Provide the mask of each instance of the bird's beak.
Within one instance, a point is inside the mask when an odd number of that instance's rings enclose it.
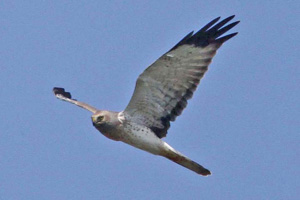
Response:
[[[91,118],[93,123],[95,124],[96,123],[97,117],[93,116]]]

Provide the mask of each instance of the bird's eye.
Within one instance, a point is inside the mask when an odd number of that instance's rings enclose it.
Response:
[[[97,122],[101,122],[104,118],[104,116],[100,116],[97,118]]]

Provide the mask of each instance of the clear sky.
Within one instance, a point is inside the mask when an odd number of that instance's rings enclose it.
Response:
[[[27,199],[33,200],[48,199],[141,199],[145,200],[160,199],[168,200],[181,199],[240,199],[298,199],[300,195],[300,147],[300,79],[299,42],[300,28],[299,1],[243,1],[239,0],[221,1],[104,1],[58,1],[0,1],[0,8],[0,154],[0,200]],[[92,125],[89,112],[56,99],[51,91],[54,86],[64,87],[73,94],[74,98],[87,102],[98,108],[120,111],[125,108],[133,92],[136,79],[143,70],[174,45],[190,31],[199,29],[208,22],[218,16],[226,17],[234,14],[241,23],[230,32],[239,31],[238,35],[221,47],[187,108],[171,127],[165,140],[175,148],[212,171],[212,176],[202,177],[166,159],[146,153],[122,143],[109,140],[99,133]]]

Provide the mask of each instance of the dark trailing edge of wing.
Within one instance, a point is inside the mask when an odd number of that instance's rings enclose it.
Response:
[[[220,17],[217,18],[213,20],[207,24],[197,32],[194,35],[192,31],[187,35],[170,50],[171,51],[177,48],[182,45],[187,44],[193,45],[201,47],[204,47],[212,43],[217,43],[221,44],[238,34],[237,32],[227,35],[223,37],[219,38],[218,37],[222,35],[238,24],[241,21],[237,21],[230,24],[224,27],[222,27],[236,16],[234,15],[231,16],[217,23],[220,18]]]

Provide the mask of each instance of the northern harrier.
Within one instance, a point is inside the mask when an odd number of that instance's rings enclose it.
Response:
[[[187,35],[177,44],[173,48],[163,55],[151,65],[138,77],[133,95],[128,105],[124,111],[118,112],[99,110],[85,103],[72,99],[71,94],[62,88],[54,88],[53,90],[56,97],[60,99],[74,104],[92,112],[92,121],[95,128],[108,138],[117,141],[121,141],[140,149],[151,153],[165,157],[195,172],[204,176],[211,175],[210,171],[177,151],[161,139],[165,137],[170,126],[170,121],[175,121],[176,117],[179,116],[187,105],[187,100],[191,98],[199,83],[201,78],[203,77],[217,50],[222,44],[238,33],[234,33],[223,36],[222,35],[240,22],[238,21],[234,22],[225,26],[235,16],[231,16],[218,23],[219,17],[211,21],[195,34],[192,32]]]

